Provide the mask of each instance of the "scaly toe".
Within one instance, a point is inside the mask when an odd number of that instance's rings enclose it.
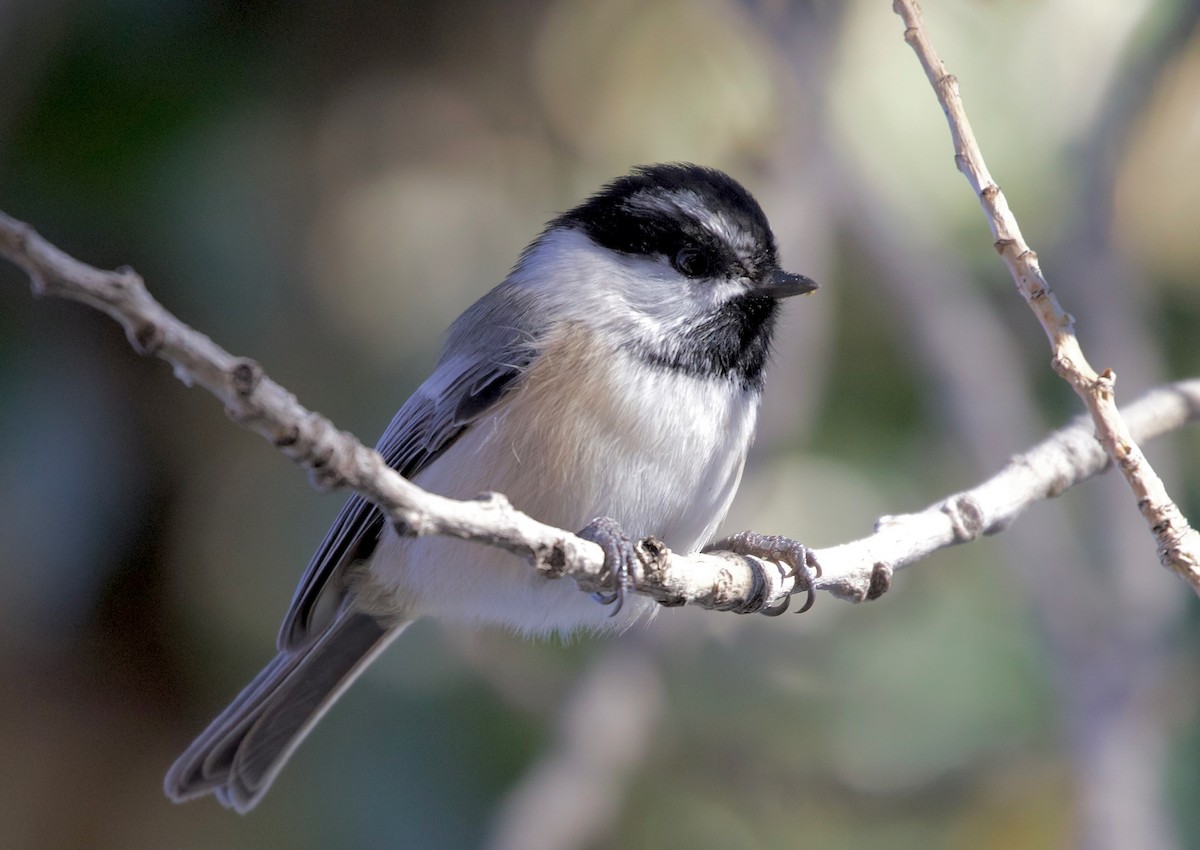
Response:
[[[624,532],[616,521],[607,517],[601,517],[594,520],[577,534],[581,538],[596,543],[604,550],[607,577],[614,585],[613,591],[599,591],[592,594],[594,599],[604,605],[615,605],[609,616],[614,618],[622,610],[626,594],[634,588],[633,567],[637,557],[633,542]]]

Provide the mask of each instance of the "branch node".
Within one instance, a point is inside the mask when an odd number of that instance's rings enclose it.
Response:
[[[130,266],[126,265],[122,265],[115,270],[112,276],[112,281],[115,287],[123,291],[127,291],[145,290],[143,278]]]
[[[688,600],[686,596],[670,592],[666,589],[667,581],[667,569],[670,557],[670,549],[655,537],[644,537],[635,542],[634,547],[640,569],[640,575],[636,577],[635,585],[639,588],[651,592],[654,599],[663,607],[677,607],[685,605]]]
[[[642,586],[662,586],[669,554],[669,550],[661,541],[654,537],[644,537],[634,543],[635,552],[642,567],[642,579],[638,584]]]
[[[156,323],[149,321],[143,321],[127,328],[127,338],[132,348],[140,355],[147,356],[155,354],[160,350],[164,342],[164,334],[162,328]]]
[[[229,374],[232,386],[237,395],[243,397],[251,395],[258,386],[263,376],[263,369],[257,362],[250,358],[241,357],[236,360],[229,370]]]
[[[949,518],[956,543],[964,543],[975,539],[983,532],[985,525],[983,512],[980,505],[971,495],[963,493],[952,497],[944,502],[941,507],[942,512]]]
[[[568,561],[566,549],[563,540],[554,540],[549,546],[540,547],[533,552],[533,560],[535,568],[543,574],[546,578],[553,579],[561,578],[565,573]]]
[[[283,429],[272,436],[272,441],[275,446],[279,448],[284,449],[294,446],[299,441],[300,431],[298,425],[294,423],[287,423]]]
[[[504,494],[494,491],[485,491],[478,494],[473,501],[486,505],[489,509],[499,511],[504,511],[508,510],[512,507],[510,502]]]
[[[418,536],[413,524],[407,518],[407,514],[402,517],[393,517],[391,520],[391,526],[397,535],[403,537],[413,537]]]
[[[312,486],[320,492],[330,492],[337,489],[345,483],[345,479],[333,468],[327,465],[328,461],[324,461],[320,466],[315,465],[310,468],[308,477]]]
[[[887,562],[879,561],[874,564],[872,570],[865,597],[865,601],[874,601],[884,594],[891,586],[893,575],[893,568]]]
[[[309,477],[312,484],[315,488],[323,492],[327,492],[343,486],[347,480],[342,471],[343,464],[336,462],[338,445],[336,441],[314,441],[307,463],[309,467]]]
[[[1010,238],[1002,238],[997,240],[993,243],[993,247],[998,253],[1003,254],[1009,249],[1013,247],[1017,244],[1015,239]]]
[[[990,203],[994,203],[996,198],[1000,193],[1000,189],[998,185],[993,182],[982,188],[980,192],[981,195],[984,200]],[[1013,240],[1005,240],[1009,242],[1013,242]]]

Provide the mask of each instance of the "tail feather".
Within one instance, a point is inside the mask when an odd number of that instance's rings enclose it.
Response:
[[[279,653],[174,763],[165,778],[165,791],[176,802],[213,792],[221,803],[243,813],[257,804],[289,757],[332,703],[366,666],[408,624],[384,625],[370,615],[348,611],[339,616],[315,641],[304,647]]]

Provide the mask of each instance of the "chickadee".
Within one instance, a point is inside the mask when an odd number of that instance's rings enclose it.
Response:
[[[779,299],[813,291],[815,282],[780,269],[773,235],[761,207],[741,185],[719,170],[671,163],[638,168],[550,222],[503,281],[454,321],[437,368],[394,417],[376,448],[393,468],[427,490],[465,500],[485,491],[503,492],[521,511],[557,527],[580,530],[604,546],[615,577],[631,540],[652,535],[674,550],[693,554],[711,538],[733,499],[753,435]],[[257,804],[293,751],[346,687],[416,618],[428,616],[480,626],[498,625],[526,635],[623,629],[655,607],[649,598],[632,596],[622,605],[602,606],[568,582],[547,580],[508,552],[446,537],[402,537],[374,506],[356,494],[347,501],[312,559],[281,626],[277,655],[176,761],[165,778],[165,791],[176,802],[213,792],[221,803],[243,813]]]

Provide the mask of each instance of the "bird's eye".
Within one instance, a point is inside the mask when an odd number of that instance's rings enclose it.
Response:
[[[710,269],[709,259],[702,251],[693,247],[684,247],[678,251],[672,262],[673,267],[687,277],[695,278],[707,275]]]

